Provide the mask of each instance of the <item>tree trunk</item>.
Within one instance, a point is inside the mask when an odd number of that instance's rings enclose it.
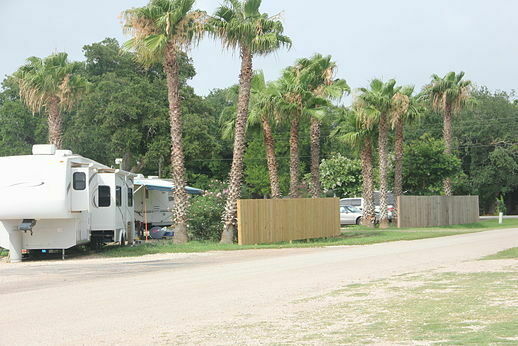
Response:
[[[173,192],[174,202],[174,211],[173,209],[174,222],[176,226],[174,238],[174,243],[184,243],[188,241],[187,224],[187,213],[189,205],[188,196],[185,188],[186,184],[183,147],[182,140],[182,124],[179,88],[179,68],[177,58],[177,50],[173,47],[169,47],[166,53],[164,68],[167,80],[169,108],[171,146],[171,171],[173,183],[175,187]]]
[[[291,119],[290,140],[290,189],[289,194],[290,198],[299,198],[299,155],[298,142],[299,120],[299,114],[293,114]]]
[[[381,114],[379,124],[379,132],[378,141],[379,159],[380,181],[380,228],[388,228],[389,224],[388,218],[387,201],[388,188],[387,183],[388,159],[388,124],[386,114]]]
[[[396,123],[395,130],[395,155],[394,178],[394,187],[395,207],[393,213],[393,222],[396,221],[399,214],[399,206],[397,203],[397,196],[401,196],[403,192],[402,189],[402,171],[403,167],[404,147],[403,148],[404,140],[404,125],[403,120],[400,116]]]
[[[364,142],[362,146],[360,156],[361,154],[362,174],[363,181],[362,184],[362,196],[364,203],[362,214],[362,225],[370,227],[374,227],[375,223],[375,212],[373,196],[374,187],[373,176],[373,169],[372,146],[371,140],[367,138]]]
[[[320,160],[319,153],[320,155],[320,122],[318,119],[311,117],[310,131],[311,171],[311,194],[312,198],[316,198],[320,197],[321,193],[320,176],[319,170]]]
[[[57,97],[53,97],[49,104],[48,113],[48,140],[50,144],[54,144],[57,149],[61,149],[62,143],[62,119],[59,107],[59,100]]]
[[[448,104],[445,109],[444,118],[444,122],[443,135],[445,146],[444,152],[447,154],[452,154],[452,119],[451,108]],[[445,196],[452,196],[452,187],[451,178],[446,178],[443,183],[444,191]]]
[[[240,195],[241,185],[243,173],[243,157],[245,152],[246,140],[246,127],[247,121],[251,86],[252,72],[252,54],[248,48],[242,46],[240,55],[241,59],[240,83],[237,110],[237,115],[235,123],[234,145],[233,152],[233,159],[229,177],[228,195],[223,216],[224,229],[221,235],[221,243],[232,243],[234,239],[235,235],[237,211],[237,200]]]
[[[132,167],[131,163],[132,159],[132,155],[131,152],[127,151],[128,152],[125,152],[122,158],[122,162],[120,165],[120,169],[127,171],[130,171]]]
[[[271,127],[268,118],[264,117],[261,119],[262,123],[264,141],[266,152],[267,164],[269,173],[271,193],[272,198],[280,198],[281,196],[279,180],[278,171],[278,166],[276,158],[275,149],[275,144],[273,135]]]

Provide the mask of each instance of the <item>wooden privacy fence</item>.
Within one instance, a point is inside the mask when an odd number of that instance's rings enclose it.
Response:
[[[479,222],[479,196],[398,196],[398,227],[420,227],[439,226],[470,223]]]
[[[267,199],[255,200],[251,199],[239,200],[237,205],[238,225],[238,241],[240,245],[267,243],[304,239],[336,236],[340,234],[340,225],[339,202],[338,198],[326,198],[304,199]]]

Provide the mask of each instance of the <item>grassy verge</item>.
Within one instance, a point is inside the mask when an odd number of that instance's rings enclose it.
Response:
[[[170,241],[159,241],[132,247],[107,247],[102,253],[102,255],[112,257],[121,257],[140,256],[148,254],[165,253],[183,253],[256,249],[295,248],[317,247],[347,245],[363,245],[386,242],[404,240],[412,240],[438,237],[475,232],[490,229],[511,227],[518,226],[518,219],[506,219],[503,225],[498,225],[497,220],[488,220],[472,224],[442,227],[435,227],[419,229],[402,229],[392,228],[384,230],[355,226],[344,228],[340,236],[332,238],[328,238],[314,239],[306,241],[293,241],[292,243],[284,242],[271,244],[249,245],[242,246],[235,244],[221,244],[214,242],[193,241],[186,244],[174,244]]]
[[[291,302],[293,309],[287,309],[282,318],[262,319],[252,315],[248,321],[245,316],[240,324],[209,325],[203,329],[183,335],[175,335],[174,341],[196,343],[202,341],[208,343],[229,339],[238,344],[257,343],[267,343],[274,338],[276,344],[386,344],[419,344],[426,345],[439,344],[474,345],[511,344],[516,345],[518,341],[518,296],[516,272],[509,268],[502,268],[494,272],[461,273],[457,272],[416,274],[406,274],[364,284],[352,284],[326,294]],[[203,340],[197,340],[192,336],[203,335]]]
[[[148,254],[165,253],[186,253],[216,251],[225,251],[255,249],[296,248],[318,247],[348,245],[363,245],[393,241],[404,240],[414,240],[418,239],[439,237],[457,234],[470,233],[470,231],[462,231],[458,232],[446,231],[425,231],[421,232],[409,231],[401,231],[361,230],[353,230],[349,231],[343,231],[340,236],[332,238],[325,238],[288,242],[282,242],[270,244],[246,245],[241,246],[237,244],[220,244],[216,242],[202,241],[192,241],[186,244],[175,244],[171,241],[167,240],[153,242],[131,247],[107,247],[101,254],[112,257],[118,257],[139,256]]]
[[[475,230],[498,229],[518,227],[518,218],[510,218],[508,219],[504,219],[502,224],[498,224],[498,219],[485,220],[475,223],[463,224],[459,225],[439,226],[435,227],[415,228],[398,228],[392,225],[389,229],[400,230],[429,231],[427,230],[455,230],[459,231],[464,230]],[[362,226],[353,226],[355,229],[368,230],[371,228],[369,228]]]
[[[516,248],[511,248],[497,253],[493,255],[487,256],[481,259],[485,260],[504,259],[518,259],[518,247],[514,247]]]

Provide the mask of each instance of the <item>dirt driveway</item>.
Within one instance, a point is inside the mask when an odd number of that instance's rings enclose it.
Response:
[[[394,279],[399,275],[438,270],[454,266],[509,248],[518,246],[518,229],[507,229],[429,239],[358,246],[298,249],[253,250],[188,254],[160,254],[137,258],[83,259],[12,264],[0,263],[0,344],[152,344],[179,343],[190,344],[271,343],[282,342],[268,326],[268,322],[292,323],[284,317],[296,310],[311,314],[317,305],[303,303],[312,297],[325,295],[355,284],[364,284],[382,279]],[[243,335],[238,327],[254,324],[257,335]],[[309,330],[316,327],[308,320],[306,325],[296,327]]]

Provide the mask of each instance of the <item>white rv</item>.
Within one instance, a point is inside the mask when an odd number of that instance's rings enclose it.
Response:
[[[135,201],[135,221],[138,234],[143,236],[143,232],[157,226],[159,227],[170,226],[173,224],[172,217],[172,210],[174,206],[174,200],[172,194],[174,189],[174,185],[171,180],[165,179],[161,179],[156,176],[150,176],[146,179],[143,175],[139,175],[134,179],[135,189],[134,197]],[[188,194],[195,195],[199,195],[204,194],[202,190],[187,186],[185,189]]]
[[[22,249],[32,250],[37,249],[59,249],[64,250],[74,246],[90,242],[117,242],[134,241],[133,174],[123,171],[114,169],[75,154],[68,150],[56,150],[55,145],[34,145],[32,155],[0,157],[0,247],[9,249],[11,262],[19,262],[22,257]]]

